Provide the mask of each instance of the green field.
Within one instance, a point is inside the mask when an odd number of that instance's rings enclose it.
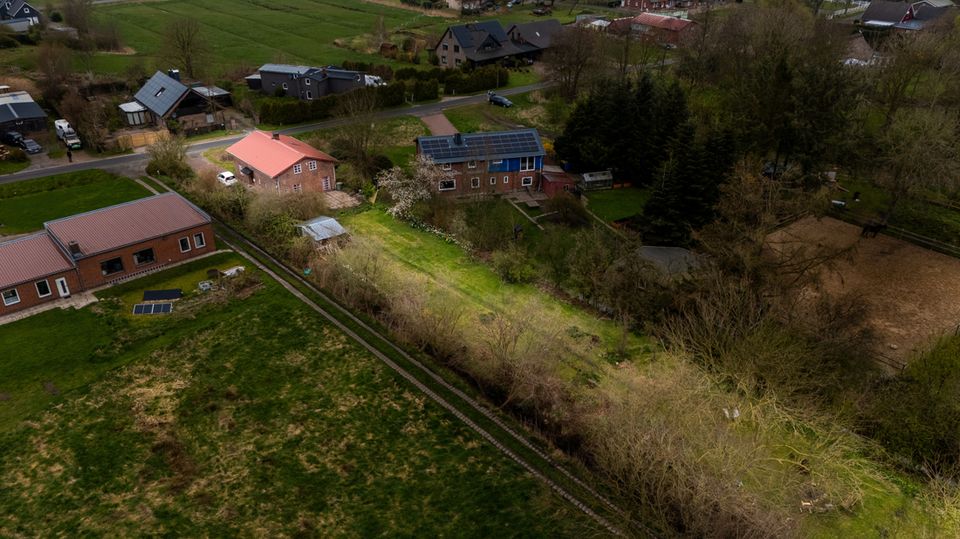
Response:
[[[99,303],[80,310],[54,310],[0,328],[0,536],[90,535],[95,536],[165,535],[170,536],[397,536],[516,537],[597,535],[592,523],[436,405],[404,383],[278,285],[248,267],[248,272],[264,282],[205,294],[188,294],[167,317],[135,317],[127,313],[144,289],[174,287],[190,290],[209,268],[238,264],[238,256],[225,253],[107,290]]]
[[[30,161],[28,160],[20,162],[10,161],[0,161],[0,175],[6,174],[10,174],[15,173],[21,171],[26,168],[30,165]]]
[[[148,196],[150,192],[132,180],[99,170],[90,170],[47,177],[39,179],[0,185],[0,234],[9,235],[38,230],[47,221]]]
[[[613,222],[642,213],[643,209],[651,194],[650,189],[628,188],[588,192],[586,196],[588,209],[602,219],[608,222]]]

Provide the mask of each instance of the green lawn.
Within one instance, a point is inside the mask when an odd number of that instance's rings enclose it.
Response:
[[[149,191],[130,179],[99,170],[90,170],[0,185],[0,234],[9,235],[38,230],[47,221],[152,195]]]
[[[351,234],[372,243],[395,262],[395,271],[409,271],[425,279],[425,293],[436,294],[445,304],[463,307],[465,320],[481,320],[491,312],[499,312],[511,318],[526,319],[532,311],[538,314],[536,331],[561,333],[553,337],[564,341],[568,349],[583,362],[574,367],[581,372],[592,371],[611,357],[622,336],[621,328],[615,324],[545,294],[533,285],[505,284],[488,265],[473,259],[459,246],[444,241],[435,235],[414,229],[377,208],[342,216],[342,222]],[[641,360],[652,348],[652,343],[645,338],[630,336],[626,348],[627,356]],[[463,329],[469,340],[471,331],[477,331],[478,324],[466,323]],[[596,340],[580,338],[585,335],[596,336]]]
[[[15,173],[21,171],[26,168],[30,165],[30,161],[28,160],[20,162],[10,161],[3,160],[5,161],[0,161],[0,175],[9,174]]]
[[[588,192],[586,195],[588,209],[602,219],[608,222],[612,222],[631,217],[642,212],[645,205],[651,194],[650,189],[628,188]]]
[[[557,135],[563,130],[562,120],[569,105],[549,103],[540,91],[508,96],[514,105],[508,109],[485,103],[445,109],[444,113],[453,125],[462,132],[477,132],[505,130],[529,127],[538,128],[544,135]],[[552,106],[557,106],[561,109],[551,116],[549,111]]]
[[[343,336],[272,280],[244,289],[185,296],[170,316],[133,317],[128,311],[145,288],[193,287],[209,268],[237,264],[237,256],[227,252],[105,291],[100,303],[80,310],[54,311],[0,327],[0,458],[0,536],[233,536],[242,535],[287,536],[528,537],[597,535],[587,518]],[[249,274],[267,279],[248,265]]]

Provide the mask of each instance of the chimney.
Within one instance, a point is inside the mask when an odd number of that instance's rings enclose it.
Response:
[[[77,259],[82,256],[82,252],[79,245],[77,241],[70,241],[68,244],[68,248],[72,258]]]
[[[454,134],[454,144],[458,146],[462,145],[463,143],[462,134],[458,132]]]
[[[275,140],[280,140],[280,134],[278,131],[274,131],[273,133],[272,131],[272,139]]]
[[[177,69],[172,69],[172,68],[168,70],[168,76],[175,80],[179,81],[181,80],[180,75],[180,71]]]

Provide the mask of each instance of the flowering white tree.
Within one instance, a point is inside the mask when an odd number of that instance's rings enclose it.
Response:
[[[447,178],[447,174],[439,167],[435,165],[430,157],[421,154],[417,156],[413,162],[412,173],[408,174],[399,166],[379,172],[377,176],[378,185],[388,190],[393,198],[394,204],[387,212],[396,217],[407,217],[409,212],[417,202],[430,199],[441,181]]]

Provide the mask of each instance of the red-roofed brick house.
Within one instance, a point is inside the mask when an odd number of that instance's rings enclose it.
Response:
[[[637,16],[613,20],[607,30],[615,33],[622,34],[626,32],[632,32],[658,44],[667,44],[678,46],[683,44],[696,27],[696,22],[686,19],[649,13],[642,13]]]
[[[45,223],[43,232],[0,244],[0,316],[96,287],[150,272],[215,250],[215,242],[210,216],[176,193],[164,193],[153,196]]]
[[[317,192],[333,190],[336,184],[335,169],[336,159],[329,155],[295,138],[275,133],[271,134],[263,131],[255,131],[227,149],[227,153],[236,161],[239,177],[252,187],[275,190],[281,193],[311,191]]]

